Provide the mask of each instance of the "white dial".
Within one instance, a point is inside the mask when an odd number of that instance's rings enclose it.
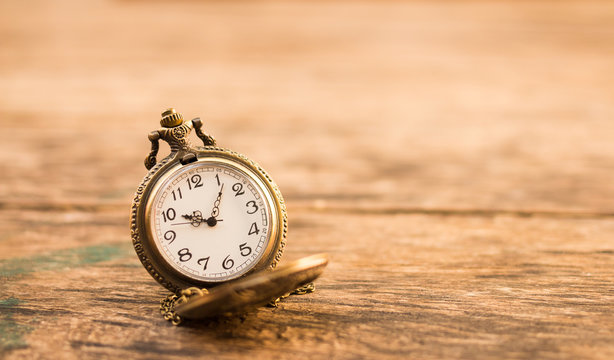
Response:
[[[154,242],[159,252],[170,266],[184,275],[196,280],[208,282],[217,282],[226,281],[240,276],[255,266],[265,252],[270,238],[272,215],[267,192],[254,177],[247,174],[250,170],[229,164],[212,160],[198,162],[180,167],[166,178],[157,189],[151,201],[149,225]]]

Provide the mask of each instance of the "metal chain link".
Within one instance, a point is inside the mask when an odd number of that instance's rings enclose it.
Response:
[[[177,296],[176,294],[171,294],[161,301],[160,308],[160,312],[164,319],[170,321],[174,325],[178,325],[182,323],[184,319],[176,313],[174,309],[177,304],[181,304],[187,302],[190,297],[197,296],[202,296],[209,293],[207,289],[200,289],[195,287],[191,287],[181,291],[181,296]]]
[[[184,319],[174,311],[176,305],[187,302],[189,298],[196,296],[203,296],[210,292],[206,289],[200,289],[195,287],[191,287],[181,291],[180,296],[173,294],[169,295],[160,302],[160,312],[164,319],[171,322],[175,326],[180,325]],[[315,290],[315,284],[312,282],[298,288],[293,291],[278,298],[272,301],[267,304],[268,307],[277,307],[280,301],[292,295],[302,295],[314,292]]]
[[[312,282],[293,290],[293,291],[282,296],[272,301],[267,304],[268,307],[277,307],[280,301],[292,295],[303,295],[314,292],[315,290],[315,284]]]

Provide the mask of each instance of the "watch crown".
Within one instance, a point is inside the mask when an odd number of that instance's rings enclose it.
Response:
[[[174,108],[170,108],[166,110],[161,114],[162,117],[160,121],[160,124],[164,127],[174,127],[182,124],[183,122],[183,117],[179,112],[178,114]]]

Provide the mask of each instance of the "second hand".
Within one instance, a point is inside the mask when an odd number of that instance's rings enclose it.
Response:
[[[172,226],[177,225],[192,224],[195,222],[184,222],[182,223],[176,223],[170,225]],[[209,219],[204,219],[197,222],[198,223],[207,223],[207,220]],[[218,219],[215,221],[223,221],[223,219]]]

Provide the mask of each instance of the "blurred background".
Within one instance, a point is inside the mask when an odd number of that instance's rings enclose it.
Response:
[[[0,8],[0,170],[2,177],[0,196],[3,202],[82,202],[127,204],[145,170],[141,163],[148,150],[147,132],[158,128],[160,111],[173,106],[188,119],[199,115],[221,146],[249,155],[270,171],[291,204],[334,204],[440,209],[458,208],[613,210],[612,171],[614,164],[614,5],[605,1],[331,1],[86,1],[1,1]]]

